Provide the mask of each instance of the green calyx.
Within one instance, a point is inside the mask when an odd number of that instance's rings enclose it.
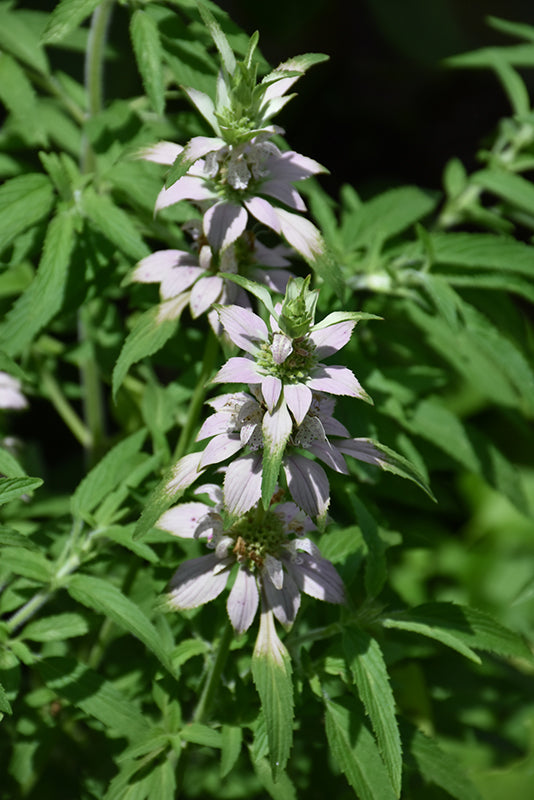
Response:
[[[278,377],[284,384],[299,383],[308,377],[316,362],[314,355],[315,346],[303,337],[297,337],[293,342],[293,350],[282,363],[276,363],[273,356],[272,347],[272,342],[262,344],[259,352],[256,356],[256,362],[266,374]]]
[[[288,283],[279,321],[281,329],[289,336],[293,338],[303,337],[310,329],[314,322],[315,310],[318,298],[318,290],[309,290],[310,275],[305,278],[293,278]]]
[[[233,524],[227,534],[236,540],[233,551],[238,561],[251,569],[262,568],[267,555],[278,556],[281,546],[286,542],[287,538],[282,520],[273,512],[267,509],[259,522],[256,509],[252,509]]]

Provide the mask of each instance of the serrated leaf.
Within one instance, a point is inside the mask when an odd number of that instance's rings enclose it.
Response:
[[[261,758],[253,761],[254,769],[260,781],[264,788],[269,794],[272,800],[298,800],[296,789],[292,781],[286,773],[281,773],[274,783],[269,763],[266,758]]]
[[[381,754],[388,771],[396,796],[400,798],[401,786],[402,760],[401,742],[395,712],[395,700],[390,685],[386,665],[378,642],[365,631],[352,628],[346,630],[343,637],[343,645],[348,666],[351,670],[358,693],[364,705],[376,736]]]
[[[145,428],[131,435],[119,443],[102,458],[77,487],[71,499],[71,507],[73,516],[85,519],[90,519],[90,514],[115,487],[128,477],[131,469],[131,460],[140,450],[146,438],[147,432]]]
[[[126,548],[140,557],[151,563],[155,564],[159,562],[159,557],[151,547],[145,543],[135,541],[132,537],[134,525],[125,526],[113,525],[98,531],[98,536],[116,543]]]
[[[156,629],[140,608],[127,597],[114,585],[108,581],[92,576],[80,574],[69,577],[66,587],[70,595],[78,602],[113,620],[119,626],[140,640],[148,649],[152,651],[167,670],[173,675],[172,663]]]
[[[387,617],[383,623],[386,627],[401,628],[405,623],[419,627],[418,632],[439,640],[455,649],[462,650],[454,644],[458,643],[470,651],[471,655],[464,653],[467,657],[476,656],[471,659],[481,663],[471,648],[491,652],[504,657],[526,659],[532,663],[534,658],[529,648],[521,636],[503,626],[486,613],[473,608],[453,603],[444,602],[423,604],[407,611]],[[444,641],[450,637],[450,641]]]
[[[38,551],[38,546],[34,543],[32,539],[16,530],[1,525],[0,530],[0,547],[19,547],[34,551]]]
[[[144,88],[157,114],[162,115],[164,110],[164,90],[162,60],[162,47],[156,22],[144,11],[136,9],[132,16],[130,24],[130,31],[137,63],[143,82]]]
[[[207,642],[200,639],[187,639],[176,646],[170,655],[174,668],[176,669],[188,661],[189,659],[199,655],[203,655],[207,653],[210,648]]]
[[[253,654],[251,666],[253,680],[259,695],[265,719],[269,749],[269,759],[274,782],[283,773],[288,759],[292,741],[293,715],[293,693],[291,663],[287,650],[278,637],[271,612],[261,613],[260,630]]]
[[[356,703],[350,701],[336,702],[326,699],[326,732],[330,749],[333,757],[360,800],[395,800],[396,796],[372,735],[365,726],[363,709]]]
[[[0,503],[6,503],[36,489],[44,483],[41,478],[21,477],[15,477],[13,478],[0,478]]]
[[[140,260],[149,254],[149,250],[142,238],[137,228],[129,215],[115,204],[109,196],[97,194],[90,186],[84,193],[82,199],[82,206],[85,213],[100,232],[124,253],[135,260]]]
[[[454,265],[465,268],[493,269],[506,272],[517,272],[532,278],[532,265],[534,258],[534,247],[508,237],[489,234],[450,233],[431,234],[431,240],[436,264]]]
[[[508,172],[486,169],[474,173],[471,177],[471,181],[475,184],[495,194],[504,200],[531,214],[534,214],[534,187],[531,182],[521,176]]]
[[[182,740],[203,746],[220,749],[222,746],[222,736],[220,732],[206,725],[192,722],[180,730],[180,736]]]
[[[461,765],[454,756],[440,747],[436,741],[403,720],[401,724],[402,741],[407,760],[412,759],[425,781],[435,784],[440,787],[456,800],[482,800],[481,796],[464,771]]]
[[[473,287],[479,289],[498,290],[511,293],[516,294],[526,299],[530,303],[534,304],[534,287],[533,283],[519,276],[508,273],[472,272],[469,274],[442,274],[443,279],[452,286],[465,287]]]
[[[2,685],[0,683],[0,712],[3,713],[12,714],[12,709],[7,695]]]
[[[235,765],[239,757],[241,751],[243,736],[242,728],[228,724],[222,726],[222,738],[220,776],[223,780],[231,771]]]
[[[371,199],[357,208],[343,214],[341,230],[345,246],[352,249],[359,246],[376,247],[393,236],[398,234],[434,210],[437,203],[437,198],[416,187],[407,186],[389,190]]]
[[[162,348],[167,341],[172,337],[176,330],[180,316],[189,299],[188,293],[183,293],[177,297],[167,301],[148,310],[139,317],[124,343],[114,368],[112,378],[113,397],[115,397],[128,371],[133,364],[148,356],[152,355]]]
[[[12,113],[24,135],[29,134],[31,142],[38,139],[40,143],[45,144],[46,140],[37,111],[36,95],[32,85],[21,66],[6,53],[0,53],[0,99],[6,108]]]
[[[362,536],[367,548],[364,578],[366,591],[369,597],[376,597],[383,587],[387,577],[387,569],[385,553],[386,547],[378,532],[378,525],[363,503],[356,495],[354,491],[349,489],[347,493],[351,504],[355,513]]]
[[[88,632],[89,628],[87,621],[79,614],[66,612],[64,613],[53,615],[33,621],[24,627],[21,638],[41,642],[61,640],[84,635]]]
[[[68,211],[59,211],[49,224],[45,239],[43,252],[36,275],[29,287],[17,300],[8,313],[5,320],[0,326],[0,346],[10,355],[16,355],[27,347],[38,333],[55,315],[60,310],[63,300],[72,250],[74,246],[74,218]]]
[[[229,75],[233,75],[236,67],[236,62],[235,57],[227,39],[223,31],[205,4],[198,2],[198,9],[207,28],[218,50],[225,68]]]
[[[20,13],[13,13],[5,7],[0,7],[0,48],[10,53],[37,71],[43,73],[49,73],[49,67],[45,52],[31,27],[24,23],[24,19]]]
[[[87,18],[100,4],[102,0],[61,0],[50,14],[48,22],[42,34],[42,41],[46,43],[54,43],[59,41],[64,38]]]
[[[53,572],[53,565],[40,551],[36,551],[19,547],[8,546],[3,548],[0,563],[2,567],[12,572],[16,575],[24,577],[41,584],[46,584],[50,582]]]
[[[93,670],[72,658],[66,657],[51,657],[37,662],[37,668],[47,686],[70,703],[82,709],[85,713],[101,722],[108,728],[118,731],[129,738],[134,738],[146,735],[150,725],[147,719],[135,705],[125,697],[109,682]]]
[[[54,201],[53,187],[46,176],[39,174],[29,174],[16,177],[6,182],[0,189],[0,253],[8,247],[18,236],[22,232],[47,216],[53,205]]]

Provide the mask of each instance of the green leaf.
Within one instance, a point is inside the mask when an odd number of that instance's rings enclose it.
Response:
[[[50,14],[48,22],[42,34],[42,41],[46,43],[55,43],[64,38],[87,18],[100,4],[103,0],[61,0]]]
[[[534,215],[534,186],[532,183],[521,176],[508,172],[487,169],[473,173],[471,179],[473,183],[495,194],[506,201],[529,213]]]
[[[46,144],[46,140],[37,108],[36,95],[32,85],[21,66],[10,56],[5,53],[0,53],[0,99],[4,105],[14,116],[25,139],[29,138],[32,142],[37,140],[42,144]]]
[[[202,724],[193,722],[189,724],[180,731],[180,736],[182,740],[203,746],[220,749],[222,746],[222,736],[220,732]]]
[[[143,82],[145,90],[157,114],[162,115],[164,111],[164,90],[162,60],[162,47],[156,22],[146,13],[137,8],[132,15],[130,26],[130,31],[137,63]]]
[[[82,206],[84,211],[95,226],[107,239],[115,245],[126,255],[135,260],[139,260],[148,255],[149,250],[129,215],[115,204],[109,196],[97,194],[90,186],[84,193],[82,199]]]
[[[522,297],[532,304],[534,304],[534,285],[525,278],[507,273],[473,272],[467,274],[442,274],[443,279],[452,286],[465,287],[473,287],[477,289],[482,289],[497,290],[512,293]]]
[[[260,698],[265,719],[269,749],[269,759],[274,782],[283,773],[288,759],[292,741],[293,715],[293,692],[290,657],[285,647],[278,637],[271,612],[261,613],[260,630],[253,654],[251,666],[253,679]]]
[[[146,438],[147,432],[145,428],[131,435],[113,447],[98,463],[79,484],[71,499],[72,515],[90,521],[92,512],[112,490],[128,477],[131,470],[131,460],[140,450]]]
[[[440,264],[460,266],[465,269],[472,268],[492,269],[502,272],[517,272],[531,278],[534,255],[534,247],[508,237],[489,234],[452,233],[431,234],[431,241],[433,249],[435,263]]]
[[[407,186],[399,188],[392,189],[373,198],[357,208],[343,214],[341,229],[345,247],[352,249],[360,246],[377,248],[386,240],[398,234],[433,211],[437,203],[437,197],[431,195],[416,187]]]
[[[481,796],[464,771],[461,765],[454,756],[440,747],[436,741],[403,720],[401,724],[401,730],[405,756],[408,762],[413,760],[418,770],[426,782],[433,783],[440,787],[456,800],[482,800]]]
[[[66,285],[68,269],[74,244],[74,218],[68,211],[59,211],[48,226],[43,252],[36,275],[29,287],[17,300],[0,327],[0,346],[10,355],[16,355],[25,349],[40,331],[55,315],[61,308]]]
[[[365,726],[363,709],[353,701],[334,702],[326,699],[326,732],[331,753],[337,764],[356,793],[359,800],[395,800],[396,796],[372,735]]]
[[[151,547],[142,542],[138,542],[133,539],[133,534],[134,524],[126,526],[114,525],[98,530],[98,536],[116,543],[122,546],[149,562],[155,564],[159,562],[159,557]],[[100,514],[96,515],[100,518]]]
[[[112,378],[113,397],[115,397],[128,371],[132,365],[140,360],[157,352],[174,334],[178,325],[179,318],[189,299],[188,293],[182,293],[181,295],[151,308],[142,314],[137,320],[124,343],[114,368]]]
[[[20,13],[12,13],[8,8],[0,7],[0,49],[8,52],[37,71],[45,74],[49,72],[49,68],[46,54],[32,28],[24,23],[24,19]]]
[[[24,627],[21,638],[41,642],[61,640],[85,635],[89,629],[87,621],[79,614],[66,612],[47,617],[31,622]]]
[[[296,789],[287,773],[281,773],[275,782],[273,779],[269,763],[265,757],[258,760],[254,760],[253,765],[258,778],[265,789],[273,800],[298,800]]]
[[[0,503],[6,503],[36,489],[44,483],[41,478],[21,477],[15,477],[13,478],[0,478]]]
[[[530,102],[527,88],[520,76],[504,59],[497,56],[493,62],[493,66],[508,97],[510,103],[515,114],[520,116],[528,114],[530,109]]]
[[[443,63],[447,66],[455,68],[484,68],[493,67],[496,58],[505,60],[508,64],[521,67],[530,67],[534,66],[534,49],[530,43],[507,46],[503,46],[498,48],[492,47],[482,48],[478,50],[453,56],[444,59]]]
[[[220,776],[222,780],[229,774],[235,765],[239,757],[241,751],[243,736],[243,732],[241,727],[225,724],[222,728],[222,744],[221,753]]]
[[[190,659],[196,656],[206,654],[210,648],[209,644],[203,640],[199,639],[187,639],[179,643],[170,655],[175,671]]]
[[[491,16],[486,17],[486,22],[493,28],[511,36],[526,40],[534,43],[534,26],[522,23],[518,23]]]
[[[1,525],[0,530],[0,548],[7,547],[19,547],[34,551],[38,551],[38,547],[32,539],[16,530]]]
[[[387,578],[387,567],[385,554],[386,546],[379,535],[376,521],[352,488],[348,488],[347,493],[357,519],[362,536],[367,548],[365,567],[365,589],[369,597],[376,597],[382,589]]]
[[[0,473],[2,473],[9,478],[15,478],[24,477],[25,473],[23,468],[11,454],[10,452],[2,447],[0,447]]]
[[[265,286],[257,283],[241,275],[232,273],[224,273],[224,279],[229,280],[237,284],[261,301],[269,313],[278,321],[279,315],[275,310],[272,300],[271,294]]]
[[[471,648],[492,652],[503,657],[525,659],[532,663],[534,658],[529,648],[521,636],[503,626],[486,613],[463,605],[443,602],[423,604],[408,611],[386,617],[383,621],[385,627],[414,631],[438,640],[479,663],[479,658]]]
[[[172,664],[168,653],[164,646],[156,629],[140,608],[120,591],[117,587],[106,580],[88,575],[79,574],[69,577],[66,587],[70,595],[77,601],[114,621],[118,625],[140,640],[147,648],[153,652],[167,670],[173,674]]]
[[[103,723],[108,728],[118,731],[125,737],[134,738],[144,736],[150,727],[149,721],[133,703],[125,697],[110,683],[93,670],[72,658],[66,657],[51,657],[37,662],[37,668],[47,686],[64,699],[81,709],[87,714]]]
[[[16,575],[24,577],[41,584],[46,584],[50,582],[53,574],[53,565],[40,551],[36,551],[15,546],[8,547],[3,547],[1,557],[0,563],[2,567],[12,572]]]
[[[6,693],[2,685],[0,683],[0,712],[3,713],[12,714],[12,709],[10,704]]]
[[[204,4],[199,2],[198,9],[207,28],[218,50],[227,73],[231,76],[234,74],[236,67],[236,60],[227,38],[219,25],[209,10]]]
[[[31,227],[37,222],[48,215],[54,203],[54,195],[52,185],[46,176],[39,174],[29,174],[16,177],[6,182],[0,189],[0,253],[6,249],[18,236],[21,232]]]
[[[376,736],[381,754],[387,768],[396,795],[400,797],[401,787],[402,759],[401,742],[395,712],[395,700],[390,685],[386,665],[378,642],[365,631],[352,628],[345,631],[343,638],[343,645],[348,666],[351,670],[358,693],[364,705]]]

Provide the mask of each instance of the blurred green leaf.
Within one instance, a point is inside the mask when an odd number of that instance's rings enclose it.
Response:
[[[89,627],[87,621],[78,613],[64,612],[32,621],[24,627],[22,634],[22,638],[41,642],[61,640],[85,635],[88,631]]]
[[[50,14],[48,22],[42,34],[42,41],[46,43],[54,43],[63,39],[73,30],[79,25],[101,4],[102,0],[61,0]]]
[[[46,54],[32,28],[25,22],[25,18],[19,13],[14,12],[2,5],[0,9],[0,48],[10,53],[37,71],[43,73],[48,73],[49,69]]]
[[[43,480],[39,478],[23,477],[18,477],[8,478],[0,477],[0,503],[6,503],[38,488],[43,484]]]
[[[31,173],[13,178],[0,187],[0,252],[4,251],[19,235],[23,231],[30,227],[48,215],[54,204],[53,188],[48,178],[44,175]]]
[[[158,29],[155,22],[150,16],[140,9],[136,9],[133,13],[130,24],[130,29],[135,55],[145,90],[157,114],[162,115],[164,110],[164,89],[162,59],[162,49]]]

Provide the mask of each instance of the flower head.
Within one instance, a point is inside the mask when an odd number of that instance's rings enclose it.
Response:
[[[240,634],[249,628],[256,614],[261,596],[265,610],[271,610],[282,625],[289,628],[293,623],[300,605],[300,592],[333,603],[344,603],[344,591],[341,579],[331,563],[321,557],[317,547],[305,534],[315,526],[293,503],[278,504],[265,511],[258,507],[225,524],[220,488],[208,485],[215,506],[197,502],[181,504],[164,513],[156,526],[184,538],[206,538],[212,553],[184,562],[171,579],[167,601],[171,608],[179,610],[195,608],[214,599],[221,594],[231,576],[235,577],[227,602],[227,612],[235,630]]]

